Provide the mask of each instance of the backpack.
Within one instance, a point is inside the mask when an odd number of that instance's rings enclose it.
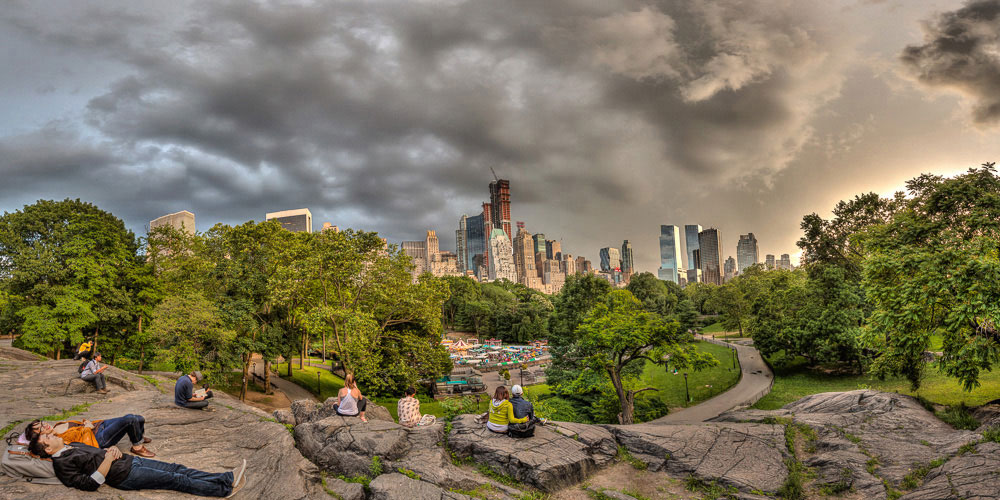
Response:
[[[507,434],[513,438],[528,438],[534,436],[535,426],[534,421],[530,420],[528,422],[509,424]]]
[[[89,360],[85,360],[78,368],[78,373],[81,375],[89,362]]]
[[[6,475],[29,482],[41,484],[62,484],[60,480],[56,477],[51,459],[42,459],[29,452],[26,446],[21,445],[16,442],[18,434],[13,433],[6,438],[7,448],[0,460],[0,468]]]

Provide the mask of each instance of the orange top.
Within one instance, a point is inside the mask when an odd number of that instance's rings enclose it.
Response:
[[[66,443],[73,443],[73,442],[86,444],[95,447],[99,447],[93,429],[85,427],[81,421],[67,421],[57,423],[54,427],[64,423],[71,424],[69,428],[62,433],[55,433]],[[91,421],[95,427],[102,421]]]

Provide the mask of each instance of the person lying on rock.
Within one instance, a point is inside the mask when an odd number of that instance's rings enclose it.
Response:
[[[529,401],[523,398],[523,388],[519,385],[514,385],[511,389],[511,395],[510,402],[513,408],[513,414],[518,418],[527,417],[525,424],[544,424],[546,420],[535,416],[533,409],[533,404]]]
[[[104,482],[115,489],[128,490],[159,489],[176,491],[202,496],[229,497],[246,484],[246,460],[236,471],[220,473],[211,473],[188,468],[182,465],[163,462],[122,453],[116,446],[102,449],[80,443],[67,444],[55,433],[36,435],[29,445],[29,451],[44,458],[51,458],[56,476],[65,486],[87,491],[96,491]]]
[[[54,434],[58,436],[66,443],[80,443],[99,448],[117,446],[118,442],[127,435],[132,444],[131,453],[146,458],[151,458],[156,456],[143,445],[152,441],[144,435],[144,428],[145,418],[139,415],[129,414],[121,417],[94,421],[83,420],[79,421],[74,420],[58,422],[53,425],[39,420],[34,420],[25,428],[24,435],[26,441],[30,442],[36,435],[45,434]]]
[[[514,415],[513,407],[511,403],[508,399],[509,395],[505,386],[499,386],[495,392],[488,411],[489,417],[486,425],[489,430],[496,433],[507,433],[509,424],[527,422],[528,418],[524,417],[519,418]]]
[[[103,373],[109,366],[101,364],[102,358],[101,353],[95,353],[93,358],[86,365],[81,373],[80,378],[88,382],[92,382],[95,386],[98,393],[105,394],[109,392],[106,386],[105,377]]]
[[[420,410],[420,403],[415,396],[416,390],[412,385],[405,390],[404,397],[399,400],[397,406],[399,420],[399,424],[405,427],[413,427],[433,424],[436,419],[433,415],[421,415]]]
[[[213,397],[212,391],[207,389],[207,387],[197,391],[194,390],[194,384],[205,379],[203,375],[200,371],[192,371],[192,372],[179,378],[175,385],[175,404],[178,406],[191,409],[202,409],[208,406],[209,402],[206,400]]]
[[[339,390],[338,395],[334,404],[334,409],[338,415],[345,416],[359,416],[362,421],[367,422],[365,412],[367,401],[363,396],[358,388],[353,374],[348,373],[344,380],[345,386]]]

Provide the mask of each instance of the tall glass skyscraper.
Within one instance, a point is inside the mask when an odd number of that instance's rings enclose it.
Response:
[[[468,217],[465,215],[461,215],[459,222],[459,228],[456,232],[456,249],[458,269],[463,273],[469,268],[469,260],[467,244],[467,221]]]
[[[696,262],[694,251],[699,249],[699,234],[702,230],[701,225],[684,225],[685,237],[685,242],[687,258],[687,270],[693,270],[701,268]]]
[[[475,258],[478,254],[481,262],[483,257],[486,252],[486,237],[484,217],[480,214],[466,218],[466,240],[465,242],[467,250],[467,270],[471,270],[477,273],[480,271],[475,268]]]
[[[737,254],[738,272],[741,274],[749,267],[759,262],[758,247],[757,241],[753,233],[749,233],[745,235],[740,235],[737,247]]]
[[[624,240],[621,251],[622,267],[622,272],[633,273],[634,271],[633,251],[629,240]]]
[[[659,279],[680,284],[680,277],[679,273],[682,265],[681,243],[680,230],[678,226],[670,225],[661,225],[659,240],[660,246],[661,265],[658,271],[658,275]]]
[[[718,285],[722,285],[724,273],[723,262],[721,255],[722,246],[721,237],[719,230],[715,228],[709,228],[702,231],[699,238],[699,251],[703,282]]]
[[[616,271],[621,271],[621,258],[619,249],[612,247],[607,247],[600,249],[599,253],[601,261],[601,270],[605,272]]]

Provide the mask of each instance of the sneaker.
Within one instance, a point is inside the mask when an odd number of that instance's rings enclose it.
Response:
[[[233,496],[241,490],[246,483],[246,476],[244,473],[241,478],[242,479],[239,483],[235,483],[231,490],[230,494],[224,498],[229,498]]]
[[[243,459],[242,464],[238,469],[234,469],[234,479],[233,484],[234,486],[239,484],[243,477],[245,472],[247,463],[245,459]]]

